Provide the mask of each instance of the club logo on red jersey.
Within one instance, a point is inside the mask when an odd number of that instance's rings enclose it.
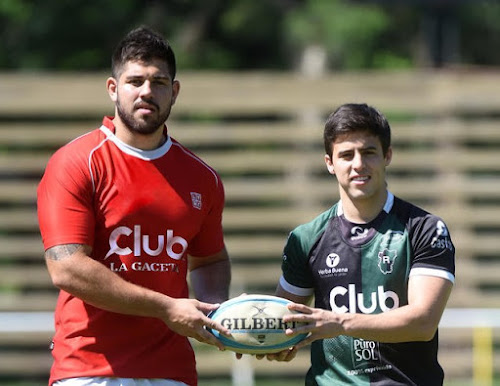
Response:
[[[192,206],[196,209],[201,210],[202,208],[202,197],[200,193],[194,192],[190,192],[192,202]]]

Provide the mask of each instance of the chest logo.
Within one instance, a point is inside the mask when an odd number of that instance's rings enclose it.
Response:
[[[399,296],[393,291],[385,290],[383,286],[378,286],[376,290],[370,293],[357,290],[356,285],[354,284],[349,284],[347,288],[342,286],[335,286],[330,292],[330,306],[332,310],[337,313],[356,313],[360,312],[364,314],[370,314],[374,313],[378,310],[385,312],[399,307]]]
[[[326,261],[326,265],[331,268],[335,268],[339,263],[340,262],[340,258],[338,254],[334,253],[331,253],[327,256]]]
[[[355,227],[351,228],[351,240],[354,240],[352,241],[363,239],[367,237],[368,235],[368,228],[363,228],[359,226],[353,226]]]
[[[182,236],[175,236],[173,230],[167,229],[166,233],[158,235],[154,237],[147,234],[142,234],[141,225],[134,225],[133,229],[126,226],[122,226],[118,227],[111,232],[109,239],[109,250],[103,260],[107,260],[112,254],[123,256],[134,254],[132,256],[139,257],[144,254],[148,256],[158,256],[165,251],[168,256],[175,260],[180,260],[183,256],[188,247],[188,243]],[[152,239],[156,239],[153,243]]]
[[[378,253],[378,265],[381,271],[384,275],[389,274],[393,272],[394,264],[395,260],[397,256],[397,251],[395,250],[384,249]]]
[[[192,206],[196,209],[201,210],[202,208],[202,197],[200,193],[194,192],[190,192],[192,202]]]
[[[340,261],[340,256],[336,253],[330,253],[325,260],[326,267],[322,266],[322,267],[318,269],[318,275],[322,278],[337,276],[345,276],[348,272],[348,268],[341,265],[339,267]]]

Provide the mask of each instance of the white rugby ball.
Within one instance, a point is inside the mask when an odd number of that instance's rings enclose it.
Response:
[[[230,330],[231,336],[222,335],[217,330],[209,329],[225,346],[229,350],[244,354],[258,354],[275,353],[293,346],[305,338],[308,334],[301,334],[293,336],[286,336],[285,330],[299,325],[299,323],[283,323],[283,316],[294,313],[287,308],[290,301],[286,299],[274,296],[253,294],[239,296],[222,303],[218,309],[212,312],[208,316]]]

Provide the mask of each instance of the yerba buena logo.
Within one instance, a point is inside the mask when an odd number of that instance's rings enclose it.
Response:
[[[339,263],[340,262],[340,258],[338,254],[334,253],[331,253],[327,256],[326,261],[326,265],[330,268],[335,268]]]
[[[104,259],[109,258],[113,253],[121,256],[133,254],[135,257],[145,254],[151,256],[159,256],[164,250],[169,257],[176,260],[180,260],[184,254],[188,246],[188,242],[180,236],[174,236],[174,230],[167,229],[164,235],[162,234],[156,236],[156,240],[152,242],[149,235],[142,235],[140,225],[135,225],[133,230],[126,226],[122,226],[118,227],[111,232],[109,239],[109,250]],[[133,249],[127,246],[122,246],[125,244],[130,245],[131,241]],[[120,247],[119,242],[123,243]]]
[[[326,268],[318,269],[318,274],[322,277],[328,277],[342,275],[346,275],[348,271],[348,267],[339,267],[340,261],[340,256],[336,253],[330,253],[325,260]]]

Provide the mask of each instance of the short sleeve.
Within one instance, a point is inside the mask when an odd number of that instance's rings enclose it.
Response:
[[[289,234],[288,238],[283,251],[282,262],[281,266],[282,270],[283,278],[290,287],[285,289],[289,292],[299,295],[310,294],[310,290],[314,285],[310,269],[308,265],[309,258],[308,251],[303,248],[297,229]]]
[[[455,273],[455,249],[448,228],[443,220],[436,216],[430,214],[420,219],[414,227],[410,237],[414,252],[411,276],[416,273],[423,274],[427,273],[434,276],[441,276],[453,281]]]
[[[49,161],[37,190],[37,206],[39,226],[44,246],[47,249],[57,245],[74,243],[92,245],[94,237],[94,214],[92,202],[93,191],[91,178],[87,159],[83,156],[73,153],[66,148],[62,148],[55,153]]]

